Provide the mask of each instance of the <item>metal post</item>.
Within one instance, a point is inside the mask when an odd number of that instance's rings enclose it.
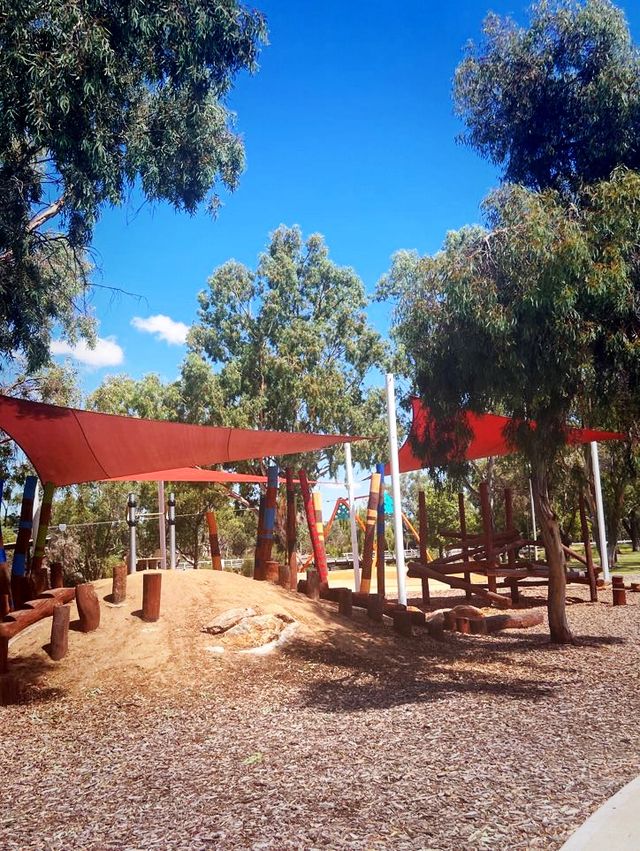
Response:
[[[167,568],[166,535],[166,514],[164,482],[158,481],[158,511],[159,533],[159,542],[161,566],[163,570]]]
[[[175,494],[171,492],[168,499],[168,514],[169,536],[170,562],[170,569],[176,569],[176,549],[175,526]]]
[[[532,524],[533,540],[537,542],[537,532],[536,523],[535,506],[533,492],[532,481],[530,477],[529,481],[530,499],[531,508]],[[534,543],[534,561],[537,561],[538,556],[537,547]]]
[[[354,575],[354,586],[356,591],[360,591],[360,570],[356,518],[355,499],[354,495],[353,472],[351,448],[350,443],[344,443],[345,455],[345,466],[350,520],[351,540]]]
[[[393,374],[388,373],[386,377],[386,387],[389,441],[392,488],[395,548],[398,594],[398,602],[403,605],[407,605],[407,599],[405,577],[405,558],[403,538],[402,512],[401,499],[396,414],[394,380]]]
[[[136,527],[137,523],[136,510],[136,498],[134,493],[129,493],[128,500],[127,521],[130,531],[129,556],[129,573],[132,574],[136,572],[137,559],[136,548]]]
[[[604,514],[599,460],[597,442],[593,441],[590,443],[592,464],[594,476],[596,504],[596,508],[600,547],[601,565],[603,572],[603,578],[606,582],[610,581],[610,574],[608,560],[606,532]]]

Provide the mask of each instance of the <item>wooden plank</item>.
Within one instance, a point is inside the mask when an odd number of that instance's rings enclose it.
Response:
[[[472,593],[502,608],[509,608],[511,605],[510,600],[498,594],[494,590],[485,591],[482,587],[475,584],[470,584],[460,579],[456,579],[440,572],[427,565],[420,564],[412,569],[416,572],[409,575],[427,575],[431,578],[449,585],[451,587],[464,590],[470,589]]]
[[[365,525],[365,531],[362,560],[361,563],[361,580],[360,589],[362,593],[369,593],[371,584],[372,568],[378,505],[380,488],[380,474],[376,472],[372,474],[370,482],[370,488]]]
[[[594,570],[593,558],[585,508],[583,492],[579,493],[579,508],[583,541],[585,549],[585,558],[587,570],[587,575],[590,592],[590,602],[597,602],[597,591],[596,574]]]

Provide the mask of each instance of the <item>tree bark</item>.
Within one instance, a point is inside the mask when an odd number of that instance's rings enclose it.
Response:
[[[537,518],[549,568],[548,600],[547,605],[551,641],[561,644],[573,643],[573,637],[566,618],[566,589],[565,556],[562,544],[558,519],[551,505],[548,488],[548,472],[543,462],[533,466],[532,481]]]

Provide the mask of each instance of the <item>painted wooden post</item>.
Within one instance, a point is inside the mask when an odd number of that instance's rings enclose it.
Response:
[[[36,590],[39,594],[47,588],[46,576],[42,567],[45,553],[46,539],[51,517],[52,509],[52,505],[55,487],[52,483],[45,483],[44,488],[43,498],[40,510],[40,518],[31,567],[31,572],[35,585]]]
[[[34,596],[32,584],[27,577],[27,568],[30,542],[32,527],[34,499],[37,485],[37,476],[28,476],[25,481],[18,532],[15,544],[11,575],[11,590],[13,601],[13,608],[20,609],[26,601]]]
[[[591,602],[597,602],[598,598],[597,593],[597,586],[592,551],[583,493],[579,493],[579,509],[582,535],[585,551],[586,569],[587,577],[589,584]]]
[[[286,468],[286,504],[287,508],[286,527],[286,534],[287,556],[289,571],[289,587],[295,591],[297,587],[298,570],[297,559],[297,533],[296,500],[293,477],[292,468]]]
[[[487,563],[487,570],[490,571],[495,567],[495,561],[493,553],[493,527],[488,486],[486,482],[481,482],[479,488],[480,492],[481,512]],[[497,590],[496,577],[495,576],[488,576],[488,590],[495,594]]]
[[[164,481],[157,483],[158,487],[158,513],[159,535],[160,563],[163,570],[167,568],[166,533],[166,515],[165,492]]]
[[[222,570],[222,563],[219,543],[217,521],[215,513],[212,509],[206,515],[209,534],[210,551],[213,570]]]
[[[469,562],[469,558],[467,544],[466,515],[465,511],[464,494],[462,493],[458,493],[459,521],[461,533],[461,545],[463,560],[466,566]],[[464,581],[470,584],[471,580],[470,572],[467,569],[464,573]],[[466,600],[470,600],[472,596],[470,589],[466,588],[465,591]]]
[[[262,553],[260,547],[263,534],[264,521],[266,502],[266,495],[261,493],[259,502],[256,545],[254,560],[254,567],[253,578],[260,581],[264,580],[264,567],[262,561]]]
[[[370,593],[373,556],[377,517],[377,513],[380,489],[380,474],[376,472],[372,474],[370,482],[370,489],[367,510],[364,542],[361,569],[361,584],[360,589],[362,593]]]
[[[0,526],[0,619],[7,615],[11,609],[11,583],[10,570],[7,559],[3,541],[1,523]],[[4,480],[0,480],[0,509],[1,511],[4,484]]]
[[[324,541],[324,529],[320,511],[320,519],[319,524],[316,515],[316,511],[306,472],[301,469],[298,474],[310,536],[315,566],[319,579],[320,584],[324,585],[328,583],[328,571]]]
[[[65,657],[68,651],[68,641],[70,618],[70,604],[57,605],[53,610],[49,653],[51,660],[58,661]]]
[[[143,620],[147,622],[154,622],[158,620],[160,614],[161,592],[162,573],[145,571],[143,578]]]
[[[376,464],[376,472],[380,474],[380,482],[377,513],[376,557],[377,592],[383,599],[385,596],[385,552],[386,548],[385,533],[385,521],[384,498],[385,485],[384,478],[384,464]]]
[[[419,544],[420,560],[421,564],[427,564],[428,560],[428,549],[427,545],[428,533],[428,519],[426,503],[426,495],[424,490],[419,490],[418,495],[419,529]],[[422,576],[422,597],[424,605],[430,605],[430,599],[429,578],[426,576]]]
[[[275,524],[278,486],[278,466],[270,465],[267,470],[267,485],[263,512],[262,525],[259,533],[256,557],[257,576],[254,570],[254,578],[264,579],[267,562],[271,561],[271,556]]]

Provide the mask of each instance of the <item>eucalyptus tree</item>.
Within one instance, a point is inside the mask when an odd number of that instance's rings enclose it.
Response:
[[[90,272],[86,251],[102,206],[120,204],[135,185],[149,201],[167,201],[176,209],[192,213],[207,197],[211,210],[218,208],[220,189],[234,189],[243,166],[243,144],[226,101],[237,73],[255,70],[259,46],[266,36],[263,16],[233,0],[212,3],[207,0],[136,0],[126,3],[86,0],[69,3],[58,0],[0,0],[0,260],[0,352],[6,357],[17,351],[25,356],[30,371],[47,361],[51,327],[59,326],[71,339],[80,334],[91,339],[94,328],[85,304]]]

